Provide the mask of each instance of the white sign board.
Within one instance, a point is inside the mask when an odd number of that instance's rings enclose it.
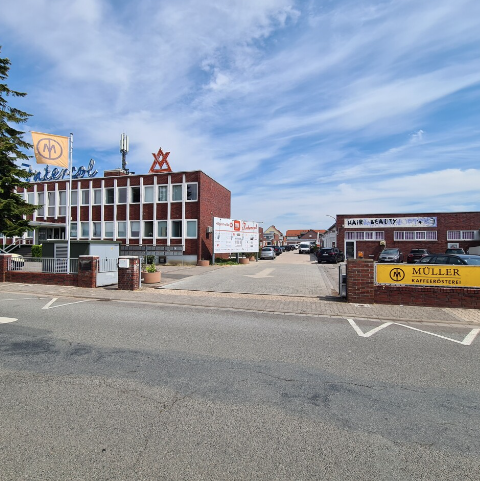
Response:
[[[214,217],[214,253],[251,253],[258,252],[259,246],[259,231],[257,222],[220,218]]]
[[[344,221],[344,228],[392,228],[399,227],[397,228],[422,227],[427,228],[437,227],[437,217],[398,217],[396,218],[346,218]]]

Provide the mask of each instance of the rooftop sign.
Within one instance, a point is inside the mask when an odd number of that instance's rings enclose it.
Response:
[[[69,179],[70,173],[68,169],[64,168],[58,168],[56,167],[50,170],[48,165],[46,165],[42,172],[36,171],[32,169],[31,165],[27,164],[22,164],[22,166],[28,168],[28,176],[27,180],[31,182],[51,181]],[[98,174],[98,170],[94,170],[95,161],[91,159],[87,167],[81,166],[78,169],[72,166],[72,179],[89,178],[93,178]]]

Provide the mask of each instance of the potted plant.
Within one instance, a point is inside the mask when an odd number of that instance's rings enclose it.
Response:
[[[159,283],[161,280],[161,272],[157,270],[156,266],[152,263],[152,264],[147,265],[143,274],[143,282],[147,284],[155,283]]]

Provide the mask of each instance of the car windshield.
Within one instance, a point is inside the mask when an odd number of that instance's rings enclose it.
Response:
[[[411,252],[413,254],[421,254],[426,252],[426,250],[424,249],[412,249]]]
[[[463,258],[464,261],[469,265],[480,265],[480,255],[477,260],[477,258]]]
[[[382,253],[382,254],[389,255],[394,255],[398,253],[398,249],[385,249]]]

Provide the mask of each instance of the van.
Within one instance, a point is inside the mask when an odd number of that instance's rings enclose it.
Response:
[[[301,242],[299,245],[299,254],[305,253],[309,254],[310,252],[310,242]]]

